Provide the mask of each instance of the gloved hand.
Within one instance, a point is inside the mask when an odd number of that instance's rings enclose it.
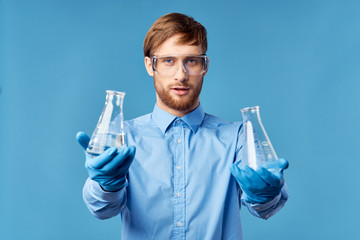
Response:
[[[279,159],[278,166],[275,167],[282,169],[276,172],[271,172],[266,169],[261,167],[256,171],[246,165],[242,165],[239,167],[234,164],[231,165],[230,169],[232,174],[235,178],[239,184],[241,188],[246,194],[245,201],[249,203],[263,203],[267,202],[271,200],[279,194],[284,184],[283,170],[287,169],[289,164],[285,159]]]
[[[126,175],[135,155],[135,145],[128,148],[125,147],[119,150],[115,147],[111,147],[98,156],[94,158],[85,152],[86,158],[85,166],[90,178],[91,179],[99,183],[100,186],[106,191],[114,192],[119,190],[125,185],[126,181]],[[77,140],[84,150],[86,151],[90,140],[89,136],[82,132],[78,132],[76,136]]]

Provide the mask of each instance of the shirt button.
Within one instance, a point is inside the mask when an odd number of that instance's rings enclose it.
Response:
[[[180,223],[179,221],[177,224],[178,227],[181,227],[182,225],[181,221]]]
[[[178,194],[177,192],[177,196],[180,197],[183,195],[179,192]]]
[[[181,143],[182,141],[183,140],[179,139],[178,138],[177,143]]]
[[[176,121],[179,125],[181,121],[179,120]]]
[[[179,166],[178,164],[177,169],[180,170],[181,168],[180,164]]]

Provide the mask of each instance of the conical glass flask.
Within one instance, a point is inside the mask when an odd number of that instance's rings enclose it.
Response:
[[[244,133],[244,142],[243,149],[242,160],[240,164],[244,164],[256,170],[260,167],[264,167],[270,171],[275,171],[279,170],[278,163],[278,159],[273,147],[267,134],[261,121],[259,110],[259,106],[254,106],[241,109],[243,119]]]
[[[106,92],[106,98],[105,105],[96,127],[94,131],[87,149],[87,153],[93,156],[97,156],[103,152],[108,148],[112,147],[123,148],[125,145],[124,120],[123,115],[123,103],[125,92],[120,92],[108,90]]]

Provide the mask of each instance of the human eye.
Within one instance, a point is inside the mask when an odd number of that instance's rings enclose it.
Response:
[[[175,58],[171,57],[163,57],[165,58],[161,58],[161,63],[165,65],[170,66],[174,65],[175,61]]]
[[[185,62],[187,65],[191,66],[195,66],[199,64],[200,63],[200,59],[197,57],[190,57],[186,59]]]

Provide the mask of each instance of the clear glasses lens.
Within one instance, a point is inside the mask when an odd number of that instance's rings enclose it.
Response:
[[[175,75],[181,65],[186,74],[191,75],[200,75],[207,70],[208,61],[208,57],[205,55],[200,55],[198,56],[186,56],[182,57],[174,56],[152,56],[152,66],[154,71],[161,75],[167,76],[171,76]]]

